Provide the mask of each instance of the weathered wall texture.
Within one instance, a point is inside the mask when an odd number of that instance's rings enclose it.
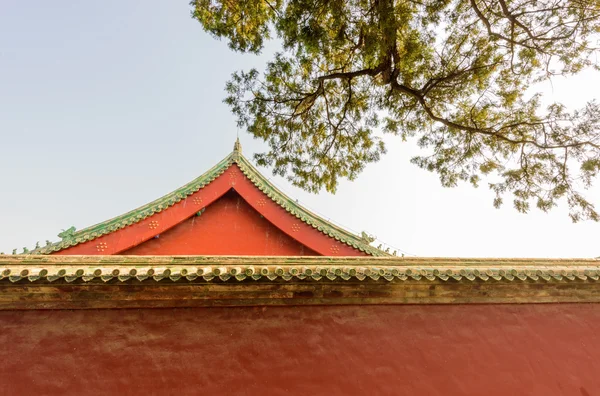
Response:
[[[152,394],[331,395],[594,395],[600,393],[600,344],[596,337],[600,330],[600,304],[531,304],[527,305],[336,306],[64,311],[0,311],[0,393],[9,395],[30,394]]]
[[[304,246],[278,229],[256,211],[241,197],[231,190],[205,209],[201,216],[195,216],[183,222],[162,234],[157,239],[152,239],[122,253],[126,255],[247,255],[306,256],[317,255],[317,253]]]

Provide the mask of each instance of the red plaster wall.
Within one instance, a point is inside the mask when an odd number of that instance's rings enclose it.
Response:
[[[586,396],[600,394],[600,344],[597,339],[600,328],[600,304],[531,304],[527,305],[366,306],[337,306],[63,311],[0,311],[0,393],[10,395],[43,394],[47,395],[122,394],[141,395],[166,394],[189,395],[432,395],[569,395]]]
[[[159,236],[121,253],[125,255],[262,255],[285,256],[309,256],[319,254],[301,244],[278,229],[256,211],[241,197],[235,191],[230,191],[213,203],[209,205],[201,216],[194,216],[165,232]]]

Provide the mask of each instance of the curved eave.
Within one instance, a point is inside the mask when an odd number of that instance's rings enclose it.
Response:
[[[176,190],[143,206],[108,220],[75,232],[71,237],[55,243],[33,250],[30,254],[49,254],[93,240],[139,222],[174,205],[205,186],[214,180],[229,168],[233,162],[231,153],[207,172],[190,182]]]
[[[292,199],[279,190],[271,183],[244,157],[240,155],[239,159],[236,162],[242,171],[252,183],[272,200],[292,215],[326,235],[336,240],[346,244],[358,250],[373,256],[390,256],[389,254],[376,248],[371,246],[359,237],[337,226],[315,214],[298,204]]]

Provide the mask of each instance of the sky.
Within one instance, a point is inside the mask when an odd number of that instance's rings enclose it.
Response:
[[[37,241],[58,241],[57,233],[72,226],[82,229],[145,204],[196,178],[231,152],[238,131],[246,158],[267,146],[236,127],[235,119],[224,102],[224,85],[233,71],[257,67],[260,71],[278,46],[271,42],[261,56],[232,53],[225,42],[212,39],[191,16],[188,1],[75,1],[27,2],[19,0],[0,0],[0,253],[34,246]],[[342,181],[336,194],[311,194],[290,185],[285,179],[272,176],[269,168],[260,168],[280,189],[312,211],[356,233],[367,231],[391,249],[412,256],[477,257],[600,257],[600,224],[588,221],[572,224],[565,202],[548,214],[537,211],[520,215],[509,204],[498,210],[492,207],[493,194],[484,186],[474,190],[469,184],[450,189],[442,188],[436,175],[408,163],[411,157],[420,153],[414,141],[402,142],[400,138],[385,136],[388,152],[379,162],[368,166],[354,182]],[[542,87],[547,100],[556,100],[576,108],[599,96],[600,74],[587,72],[574,78],[553,80],[552,86]],[[585,195],[600,208],[600,182]]]

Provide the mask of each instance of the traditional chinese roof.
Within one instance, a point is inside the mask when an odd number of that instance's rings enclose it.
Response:
[[[599,302],[600,260],[572,259],[490,259],[367,257],[290,257],[160,256],[72,256],[0,255],[0,309],[164,307],[187,306],[299,304],[474,303],[593,302]]]
[[[241,183],[236,182],[236,172],[240,171],[244,178],[269,201],[274,203],[307,226],[319,231],[337,244],[327,248],[312,246],[301,240],[299,241],[323,255],[348,255],[348,247],[363,254],[374,256],[388,256],[390,255],[370,245],[371,240],[365,235],[358,236],[337,226],[306,209],[280,191],[266,178],[242,155],[239,139],[235,144],[233,152],[204,174],[178,189],[158,199],[131,211],[106,221],[78,231],[73,228],[59,234],[62,241],[32,250],[31,254],[52,254],[61,252],[98,239],[98,253],[105,254],[112,248],[103,238],[128,227],[150,222],[158,214],[176,206],[184,201],[193,201],[200,204],[204,207],[212,202],[198,195],[214,185],[216,180],[222,177],[224,173],[229,172],[230,182],[223,186],[228,189],[240,190]],[[154,234],[145,229],[145,234],[140,241],[147,240],[158,234],[166,227],[171,227],[176,224],[165,224],[160,227],[155,223],[149,223],[149,228],[154,229]],[[260,208],[266,204],[259,199],[257,204],[252,205],[269,219],[267,211]],[[193,214],[180,210],[181,216],[188,217]],[[219,191],[211,194],[212,199],[225,191]],[[83,254],[77,251],[73,254]],[[126,250],[120,247],[120,251]],[[113,254],[119,252],[113,250]]]

